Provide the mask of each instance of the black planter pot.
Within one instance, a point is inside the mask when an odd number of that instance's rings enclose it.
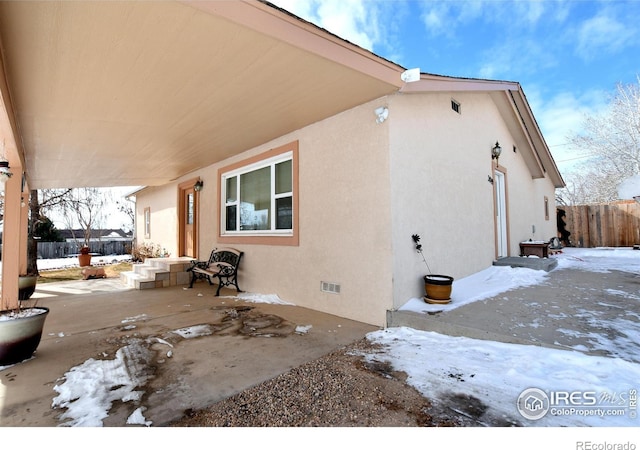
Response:
[[[27,275],[29,276],[19,276],[19,300],[28,300],[32,296],[35,291],[37,282],[37,276]]]
[[[25,314],[24,317],[0,317],[0,366],[15,364],[23,361],[31,357],[39,345],[41,338],[45,320],[50,310],[45,307],[35,307],[33,308],[24,308],[22,312],[31,312],[31,314]]]

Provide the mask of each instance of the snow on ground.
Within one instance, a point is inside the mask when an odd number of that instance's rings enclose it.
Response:
[[[624,360],[632,358],[614,358],[590,356],[576,351],[568,351],[455,337],[405,328],[395,328],[372,333],[367,338],[384,346],[384,350],[379,355],[367,355],[368,359],[390,362],[394,368],[408,373],[408,382],[429,398],[442,398],[454,393],[474,396],[490,407],[496,415],[514,418],[526,425],[545,426],[639,426],[634,400],[640,387],[640,364]],[[451,310],[466,304],[498,295],[519,287],[530,286],[543,282],[548,276],[548,272],[529,269],[494,266],[463,279],[454,282],[451,303],[447,305],[428,305],[421,299],[412,298],[399,310],[422,312]],[[615,270],[640,274],[640,251],[629,248],[610,248],[584,249],[568,248],[556,256],[559,266],[554,270],[575,269],[604,273]],[[550,395],[563,396],[567,392],[578,392],[583,405],[564,405],[573,401],[547,404],[548,413],[535,421],[513,415],[519,394],[532,386]],[[629,310],[628,315],[635,320],[617,320],[612,326],[640,339],[638,313]],[[612,345],[606,336],[592,333],[591,339],[600,349],[611,350]],[[631,292],[611,290],[612,294],[640,301],[640,291]],[[599,320],[584,311],[585,320],[591,322]],[[557,330],[568,334],[574,330]]]
[[[383,330],[369,334],[368,339],[385,347],[380,354],[366,354],[367,359],[391,363],[394,369],[408,373],[407,382],[432,401],[448,402],[452,395],[473,396],[488,407],[488,412],[495,418],[518,422],[525,426],[603,426],[608,427],[639,426],[640,422],[629,407],[629,402],[640,387],[640,365],[619,359],[591,356],[575,351],[556,350],[535,346],[510,344],[460,337],[453,337],[404,327]],[[528,388],[537,388],[548,393],[578,392],[580,405],[565,405],[564,400],[555,406],[548,405],[548,414],[535,421],[526,419],[517,412],[517,398]]]
[[[452,288],[451,302],[447,304],[428,304],[421,298],[412,298],[398,310],[421,312],[449,311],[467,304],[492,297],[515,288],[535,285],[542,282],[548,277],[548,273],[543,270],[533,270],[525,268],[513,268],[505,266],[493,266],[462,279],[454,281]]]
[[[525,426],[576,426],[621,427],[640,425],[632,405],[640,385],[640,365],[617,358],[589,356],[577,351],[551,349],[449,336],[406,328],[393,328],[370,333],[367,338],[382,345],[382,350],[364,356],[371,360],[386,361],[409,375],[407,381],[427,397],[436,401],[451,395],[464,395],[476,397],[495,417],[518,421]],[[140,393],[137,389],[146,381],[143,368],[132,369],[132,355],[139,356],[144,352],[138,341],[119,350],[113,360],[88,360],[70,370],[54,388],[58,395],[53,401],[53,406],[67,408],[62,418],[66,426],[101,426],[113,402],[136,400]],[[548,275],[545,271],[504,267],[492,267],[454,283],[454,307],[494,296],[522,286],[530,286],[544,281]],[[629,249],[566,249],[559,257],[558,270],[574,268],[602,273],[613,269],[638,273],[640,269],[640,252]],[[279,304],[285,303],[275,295],[243,294],[243,300]],[[144,409],[138,409],[127,420],[127,424],[152,425],[144,416]],[[190,338],[208,334],[209,330],[190,328],[174,331]],[[640,292],[618,291],[616,295],[640,298]],[[543,417],[531,421],[532,413],[547,411]],[[411,309],[418,299],[410,299],[403,308]],[[528,418],[518,413],[517,405],[523,408]],[[312,325],[305,325],[300,331],[307,332]],[[426,304],[420,299],[421,311]],[[563,406],[574,403],[573,409]],[[441,311],[444,305],[436,305]]]
[[[79,267],[79,262],[77,257],[69,257],[67,258],[43,259],[38,259],[37,262],[38,270],[41,271],[62,269],[70,267]],[[106,265],[116,263],[123,261],[131,261],[131,255],[108,255],[104,256],[92,256],[92,265]],[[0,259],[0,278],[1,276],[1,272],[2,262]]]
[[[37,260],[38,270],[49,270],[60,269],[70,267],[75,267],[79,266],[78,257],[70,257],[68,258],[44,259]],[[92,265],[102,265],[115,263],[123,261],[131,261],[131,255],[108,255],[104,256],[92,256]]]
[[[526,268],[514,268],[503,266],[492,266],[484,270],[459,280],[454,281],[452,289],[451,304],[426,304],[422,298],[412,298],[398,310],[420,312],[426,312],[447,311],[521,287],[531,286],[544,282],[548,277],[548,273],[543,270],[534,270]],[[602,273],[606,273],[613,270],[635,273],[640,273],[640,251],[629,248],[599,248],[591,249],[565,248],[562,253],[555,256],[558,261],[558,267],[553,270],[570,269],[576,269]],[[630,292],[626,295],[635,295]]]

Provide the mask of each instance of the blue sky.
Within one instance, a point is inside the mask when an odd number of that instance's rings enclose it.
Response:
[[[579,132],[585,115],[603,112],[618,83],[628,84],[637,83],[640,72],[640,2],[611,0],[517,1],[501,0],[270,0],[275,4],[339,36],[407,68],[419,67],[422,72],[451,76],[517,81],[521,84],[547,142],[562,173],[572,169],[581,155],[567,145],[567,136]]]

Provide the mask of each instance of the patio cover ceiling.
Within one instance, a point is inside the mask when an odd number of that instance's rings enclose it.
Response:
[[[22,162],[30,188],[161,185],[203,167],[360,104],[397,91],[402,84],[400,76],[404,68],[340,39],[267,3],[248,1],[83,2],[67,1],[22,2],[2,1],[0,5],[0,38],[6,91],[1,98],[13,113],[16,150]]]

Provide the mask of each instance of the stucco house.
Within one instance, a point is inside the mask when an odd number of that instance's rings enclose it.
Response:
[[[386,312],[423,293],[424,264],[410,236],[419,233],[431,271],[461,278],[490,266],[498,257],[518,255],[520,241],[556,236],[554,191],[565,185],[518,82],[458,78],[419,72],[416,80],[406,78],[409,70],[367,51],[264,1],[192,2],[90,4],[0,5],[1,38],[5,47],[5,70],[44,90],[48,81],[32,67],[44,63],[53,74],[71,74],[63,63],[27,55],[28,45],[65,45],[85,55],[87,59],[74,76],[75,87],[64,80],[53,94],[76,93],[72,107],[39,99],[19,83],[12,93],[24,148],[27,179],[33,187],[143,185],[136,193],[136,241],[158,243],[175,256],[206,259],[214,247],[234,247],[244,252],[239,283],[244,291],[272,294],[298,305],[384,327]],[[93,142],[99,162],[76,162],[85,170],[72,172],[61,162],[79,156],[85,140]],[[46,34],[28,35],[27,21],[51,28],[62,36],[55,44],[45,44]],[[52,160],[63,173],[54,175],[39,163]],[[82,30],[74,34],[72,24],[97,37],[81,43]],[[93,102],[86,102],[80,93],[99,88]],[[497,144],[503,150],[497,159],[491,156]],[[8,17],[19,23],[5,31]],[[56,23],[47,18],[56,11]]]

